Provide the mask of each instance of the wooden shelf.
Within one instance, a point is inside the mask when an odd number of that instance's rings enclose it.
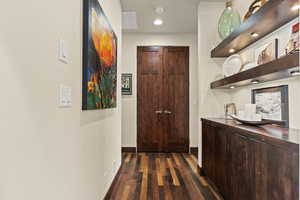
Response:
[[[292,11],[291,9],[295,4],[299,3],[298,0],[269,0],[266,4],[253,15],[244,23],[237,29],[220,43],[216,48],[211,51],[211,57],[228,57],[233,53],[229,53],[229,49],[234,49],[236,53],[247,47],[275,30],[299,16],[298,10]],[[251,36],[251,33],[255,33],[259,33],[259,36],[255,38]]]
[[[211,83],[211,89],[227,89],[232,86],[239,87],[248,85],[253,84],[252,81],[256,79],[260,83],[292,77],[291,71],[299,70],[299,53],[294,53],[296,54],[288,55],[273,61],[256,67],[225,78]]]

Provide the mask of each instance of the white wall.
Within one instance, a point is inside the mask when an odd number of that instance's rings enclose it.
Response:
[[[217,13],[221,13],[224,8],[224,3],[201,2],[199,5],[198,14],[198,49],[199,65],[198,69],[199,89],[199,124],[199,165],[202,166],[202,162],[201,158],[202,152],[202,135],[201,130],[202,130],[200,118],[213,117],[224,117],[224,104],[229,103],[231,99],[230,95],[226,91],[220,90],[210,90],[210,83],[220,78],[222,71],[221,67],[224,59],[212,59],[210,55],[210,51],[218,44],[219,38],[217,32],[216,33],[219,16]]]
[[[118,83],[118,109],[81,112],[81,80],[82,76],[81,57],[81,20],[82,0],[56,0],[48,1],[28,0],[26,1],[5,1],[0,9],[1,28],[0,35],[0,72],[3,76],[0,80],[0,88],[2,92],[0,123],[0,155],[1,159],[0,170],[0,200],[16,200],[20,199],[29,200],[80,200],[84,199],[93,200],[102,199],[121,161],[121,106],[120,85]],[[102,0],[101,3],[120,41],[119,47],[121,47],[121,8],[118,0]],[[58,88],[61,83],[71,86],[73,90],[73,108],[59,109],[57,101]],[[68,45],[70,63],[66,65],[57,60],[58,38],[64,38]],[[119,77],[121,70],[121,48],[119,48]]]
[[[198,24],[199,68],[199,97],[200,101],[199,106],[199,117],[224,117],[224,104],[231,102],[236,103],[239,109],[242,109],[243,105],[251,102],[251,90],[254,88],[260,88],[284,84],[288,84],[290,89],[290,119],[291,127],[299,128],[300,116],[299,112],[300,108],[299,104],[300,98],[299,88],[300,84],[299,78],[294,78],[271,82],[271,83],[262,84],[240,88],[233,90],[210,90],[210,83],[215,80],[222,78],[222,65],[225,59],[221,59],[211,58],[210,55],[211,50],[221,41],[218,35],[218,21],[225,7],[224,3],[208,2],[202,2],[199,4],[198,17],[199,24]],[[253,49],[261,45],[265,42],[275,37],[280,37],[279,47],[282,55],[284,47],[290,35],[291,26],[298,20],[296,20],[251,46],[240,53],[245,62],[253,60]],[[242,18],[253,0],[236,0],[235,4],[241,15]],[[200,123],[199,148],[199,155],[201,155],[202,134],[201,133],[201,125]],[[200,156],[199,163],[201,167],[202,162]]]
[[[198,80],[197,76],[198,72],[197,59],[197,34],[149,34],[127,33],[123,33],[123,55],[122,59],[123,65],[123,73],[133,73],[133,96],[123,96],[122,101],[123,105],[122,106],[123,111],[122,114],[122,147],[136,147],[137,129],[137,89],[136,85],[137,77],[137,46],[189,46],[190,48],[190,146],[194,147],[198,147],[198,122],[199,120],[197,111],[198,109],[198,100],[197,102],[198,94]]]

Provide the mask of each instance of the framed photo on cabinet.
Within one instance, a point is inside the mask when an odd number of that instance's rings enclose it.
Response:
[[[288,87],[287,85],[283,85],[281,86],[258,89],[252,90],[252,103],[257,105],[257,114],[261,114],[263,119],[276,120],[281,120],[285,121],[285,127],[289,127],[289,104],[288,91]]]

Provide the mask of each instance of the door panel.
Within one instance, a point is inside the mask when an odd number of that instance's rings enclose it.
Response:
[[[138,151],[165,152],[189,152],[189,86],[188,82],[189,78],[189,47],[138,47]]]
[[[216,129],[212,126],[205,124],[203,124],[202,129],[203,130],[202,133],[203,134],[202,139],[202,161],[203,165],[202,166],[207,176],[212,180],[214,180],[215,176],[215,133]]]
[[[238,134],[232,134],[229,143],[230,143],[229,147],[230,161],[229,172],[230,176],[229,180],[230,190],[229,195],[231,200],[250,200],[254,199],[254,195],[253,180],[255,169],[253,158],[253,151],[252,146],[249,140],[245,137]]]
[[[268,156],[266,161],[267,165],[267,176],[263,176],[266,178],[267,192],[266,190],[267,195],[267,199],[277,200],[281,200],[283,199],[288,200],[292,200],[299,199],[299,192],[298,188],[299,184],[299,155],[296,153],[290,152],[268,144],[267,149],[267,156]]]
[[[172,152],[189,152],[189,134],[187,134],[189,131],[189,89],[188,78],[189,80],[189,72],[188,68],[189,64],[189,49],[184,47],[179,48],[175,47],[164,48],[164,99],[163,97],[164,104],[164,108],[167,112],[171,112],[165,115],[167,124],[166,127],[166,145],[167,151]]]
[[[139,47],[138,50],[138,117],[138,151],[153,152],[160,152],[163,147],[161,136],[163,135],[163,127],[162,114],[155,112],[158,111],[163,111],[161,98],[162,96],[162,77],[163,61],[162,63],[163,49],[160,47]]]
[[[226,131],[221,129],[215,128],[215,133],[214,150],[215,156],[214,154],[215,163],[214,161],[215,175],[214,180],[212,180],[219,189],[220,192],[225,199],[229,199],[228,188],[228,183],[225,174],[227,174],[228,173],[226,167],[229,164],[227,160],[228,144],[228,140]]]

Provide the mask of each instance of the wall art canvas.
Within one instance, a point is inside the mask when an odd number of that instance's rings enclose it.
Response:
[[[282,120],[286,121],[285,126],[288,127],[289,116],[288,97],[288,86],[284,85],[285,86],[281,86],[269,88],[257,89],[252,91],[252,103],[257,105],[257,114],[261,114],[263,119],[276,120]]]
[[[257,65],[261,65],[272,61],[278,58],[278,39],[274,39],[274,40],[263,45],[255,50],[255,55],[256,63]]]
[[[132,95],[132,74],[122,74],[122,81],[121,79],[122,85],[122,95]]]
[[[105,14],[98,1],[99,0],[84,0],[84,9],[83,42],[83,91],[82,109],[87,110],[115,108],[117,104],[117,38]]]

